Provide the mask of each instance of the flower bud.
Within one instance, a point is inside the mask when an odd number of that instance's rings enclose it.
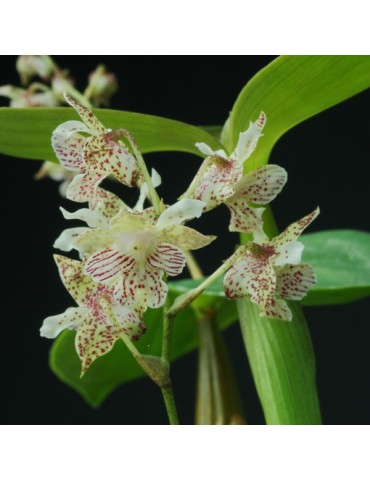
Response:
[[[118,83],[115,74],[107,71],[104,65],[99,65],[96,70],[91,73],[89,77],[89,83],[86,89],[85,94],[88,99],[96,106],[109,105],[111,97],[115,94],[118,89]]]
[[[26,86],[34,76],[38,76],[45,80],[46,80],[50,77],[54,70],[54,64],[50,56],[46,55],[22,55],[18,57],[16,64],[16,68],[21,78],[21,83]]]

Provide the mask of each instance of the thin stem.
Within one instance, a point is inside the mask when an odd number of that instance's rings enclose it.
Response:
[[[163,322],[162,345],[162,352],[161,356],[162,360],[169,362],[170,352],[170,348],[172,337],[173,325],[173,321],[169,318],[167,313],[168,311],[167,305],[164,305],[163,310]]]
[[[176,406],[172,389],[172,385],[161,389],[166,409],[170,424],[173,425],[179,425],[179,420],[178,418]]]
[[[173,392],[171,379],[170,374],[170,350],[172,337],[173,327],[173,320],[168,317],[167,310],[168,312],[167,305],[164,305],[163,310],[163,322],[162,345],[162,351],[161,358],[163,362],[167,363],[168,367],[168,382],[165,386],[160,386],[164,400],[169,420],[171,425],[178,425],[179,423],[177,412],[176,405]]]
[[[204,278],[204,274],[194,256],[190,251],[186,251],[185,253],[187,262],[187,267],[192,278],[192,279],[197,280]]]
[[[227,271],[238,257],[239,255],[238,251],[232,255],[211,275],[202,282],[199,286],[180,296],[176,298],[175,302],[167,312],[167,316],[172,320],[181,310],[185,308],[191,303],[209,286]]]

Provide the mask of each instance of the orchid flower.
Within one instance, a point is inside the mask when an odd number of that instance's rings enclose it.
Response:
[[[203,154],[207,156],[188,190],[183,196],[198,199],[206,203],[205,210],[210,210],[225,202],[231,213],[230,231],[253,233],[260,238],[264,236],[262,216],[264,208],[251,207],[250,202],[262,205],[268,204],[277,196],[287,181],[287,175],[284,169],[276,165],[263,166],[243,176],[243,165],[252,154],[262,133],[266,120],[266,115],[262,111],[256,122],[250,122],[249,128],[240,134],[237,146],[229,157],[224,150],[213,151],[206,143],[197,143],[196,145]]]
[[[303,231],[319,214],[319,208],[316,208],[313,212],[287,227],[282,233],[273,239],[260,244],[256,243],[249,243],[242,247],[242,252],[239,258],[226,274],[223,282],[226,295],[229,298],[249,297],[252,302],[260,306],[260,316],[264,316],[288,321],[292,319],[292,314],[285,300],[301,300],[316,282],[316,278],[313,268],[309,264],[300,263],[304,245],[297,240]]]
[[[127,133],[124,129],[114,130],[106,129],[91,111],[67,94],[65,94],[66,101],[77,111],[83,121],[68,121],[58,126],[52,136],[52,146],[59,161],[65,168],[79,173],[73,180],[67,190],[67,198],[79,202],[89,201],[93,207],[96,200],[97,187],[103,179],[111,175],[124,184],[131,187],[136,184],[139,174],[137,160],[128,147],[118,142],[122,138],[127,137]]]
[[[143,211],[144,203],[148,195],[148,188],[145,181],[140,187],[140,192],[138,200],[133,208],[128,207],[123,200],[113,193],[101,188],[97,188],[94,210],[86,209],[81,209],[73,213],[67,211],[61,207],[62,215],[67,219],[76,219],[85,221],[90,228],[100,228],[104,230],[109,230],[109,220],[118,214],[121,210],[125,210],[129,212]],[[89,227],[72,227],[74,228],[65,229],[55,242],[54,247],[67,252],[75,248],[75,241],[81,233],[88,231]],[[152,183],[155,188],[161,184],[161,177],[155,169],[152,169],[152,173],[151,177]]]
[[[86,259],[85,272],[93,277],[93,281],[116,285],[116,294],[126,305],[140,304],[144,310],[148,306],[152,308],[160,307],[165,301],[168,289],[167,285],[163,280],[163,275],[175,276],[181,273],[186,263],[186,258],[183,251],[201,248],[212,242],[215,237],[203,235],[191,228],[181,225],[184,221],[200,216],[204,207],[204,203],[197,200],[183,199],[168,208],[157,218],[153,208],[148,208],[142,211],[132,211],[122,210],[108,222],[97,225],[97,218],[95,213],[83,208],[68,218],[79,218],[85,221],[92,227],[75,236],[71,243]]]
[[[64,313],[46,318],[40,330],[41,336],[48,338],[54,338],[64,329],[77,330],[75,342],[77,352],[82,362],[82,375],[87,371],[89,367],[96,358],[109,352],[112,348],[115,342],[123,336],[127,336],[131,340],[138,340],[145,332],[146,328],[141,319],[141,313],[140,309],[121,304],[114,297],[113,287],[94,282],[92,278],[83,272],[83,263],[55,254],[55,260],[57,264],[62,281],[69,292],[79,306],[68,308]]]

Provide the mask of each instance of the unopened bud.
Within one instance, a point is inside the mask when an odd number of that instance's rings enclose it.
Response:
[[[35,76],[38,76],[44,80],[49,79],[54,70],[54,64],[50,56],[46,55],[22,55],[18,57],[16,64],[16,68],[19,74],[23,85],[28,85],[29,81]]]
[[[118,89],[118,83],[115,74],[107,71],[104,65],[99,65],[96,70],[91,73],[89,77],[89,83],[87,87],[85,92],[85,96],[90,100],[93,105],[98,106],[105,105],[109,105],[111,97],[115,94]]]

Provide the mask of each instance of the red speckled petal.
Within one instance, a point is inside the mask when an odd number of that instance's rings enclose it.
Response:
[[[137,162],[135,158],[129,151],[127,147],[119,144],[117,141],[112,139],[113,131],[89,138],[86,142],[84,150],[84,160],[89,171],[97,173],[104,176],[113,175],[117,180],[130,187],[135,185],[139,174]]]
[[[271,241],[271,244],[277,247],[283,246],[285,244],[297,240],[302,233],[309,225],[318,215],[320,211],[318,206],[314,211],[309,214],[298,221],[293,223],[286,228],[282,233]]]
[[[98,188],[96,192],[96,199],[94,207],[94,211],[110,219],[117,215],[122,209],[126,209],[128,208],[124,202],[116,195],[102,188]]]
[[[89,308],[91,308],[95,298],[99,295],[112,296],[112,288],[93,282],[92,278],[84,273],[84,263],[79,261],[75,260],[59,255],[54,255],[54,258],[58,267],[60,276],[64,285],[77,304]]]
[[[165,303],[168,291],[168,287],[166,283],[162,279],[163,271],[147,268],[145,273],[146,277],[147,299],[147,305],[151,308],[159,308]]]
[[[129,271],[135,263],[135,259],[131,256],[120,253],[119,251],[113,248],[107,248],[96,253],[90,256],[85,265],[85,272],[92,277],[95,282],[109,282],[115,278],[118,274]]]
[[[174,246],[167,243],[159,242],[156,247],[155,251],[147,257],[147,262],[151,268],[165,271],[169,276],[175,276],[181,273],[186,263],[186,258],[182,251],[178,248]]]
[[[139,340],[146,331],[146,327],[144,322],[142,321],[141,316],[138,312],[129,307],[125,305],[118,305],[116,304],[111,306],[115,317],[122,327],[124,332],[131,340],[135,341]]]
[[[106,317],[101,307],[100,319],[89,315],[76,334],[75,343],[76,349],[82,363],[81,376],[86,373],[91,364],[99,357],[109,352],[112,348],[115,342],[119,339],[121,334],[124,333],[123,328],[119,328],[108,323]]]
[[[307,293],[310,288],[316,284],[316,276],[313,267],[308,264],[300,264],[296,265],[289,265],[276,269],[277,283],[276,293],[282,297],[289,300],[301,300]]]
[[[259,258],[255,258],[251,255],[246,255],[238,261],[226,274],[223,282],[226,295],[229,298],[238,298],[246,296],[250,297],[253,302],[261,306],[268,305],[274,298],[276,286],[276,278],[274,270],[267,259],[263,257]]]
[[[244,175],[235,187],[235,195],[231,198],[239,198],[243,197],[246,201],[255,203],[261,205],[267,204],[274,200],[284,186],[287,180],[287,172],[282,168],[276,165],[266,165]]]
[[[80,103],[70,95],[64,92],[64,96],[69,105],[71,105],[77,112],[86,126],[90,129],[96,132],[103,132],[106,130],[105,128],[89,108],[86,107]]]
[[[64,313],[58,315],[47,317],[44,321],[42,326],[40,330],[40,336],[51,339],[57,337],[59,333],[65,329],[69,329],[73,330],[77,329],[82,323],[86,317],[88,311],[84,308],[77,307],[72,307],[67,309]]]
[[[63,127],[71,123],[84,125],[80,122],[67,122],[57,128],[52,135],[52,146],[56,156],[64,168],[74,171],[82,171],[85,165],[83,158],[83,148],[87,139],[78,133],[71,134],[68,130],[66,131]]]
[[[78,202],[90,202],[92,207],[95,205],[96,199],[96,193],[98,186],[105,177],[103,175],[95,173],[88,172],[84,174],[75,175],[76,176],[68,187],[66,193],[66,197],[70,200]]]
[[[239,181],[242,175],[242,167],[237,161],[225,159],[221,157],[215,156],[213,157],[209,157],[204,161],[208,163],[207,168],[203,170],[203,174],[193,194],[193,197],[206,203],[205,210],[209,210],[214,208],[223,202],[228,198],[234,194],[233,186]]]
[[[266,308],[261,311],[260,316],[263,317],[273,318],[279,320],[288,321],[292,321],[292,314],[285,300],[274,298],[271,302]]]
[[[263,224],[262,215],[265,209],[263,208],[254,208],[249,206],[247,201],[242,198],[235,198],[233,197],[227,201],[226,204],[230,210],[231,216],[229,230],[233,232],[259,233],[263,232]]]

